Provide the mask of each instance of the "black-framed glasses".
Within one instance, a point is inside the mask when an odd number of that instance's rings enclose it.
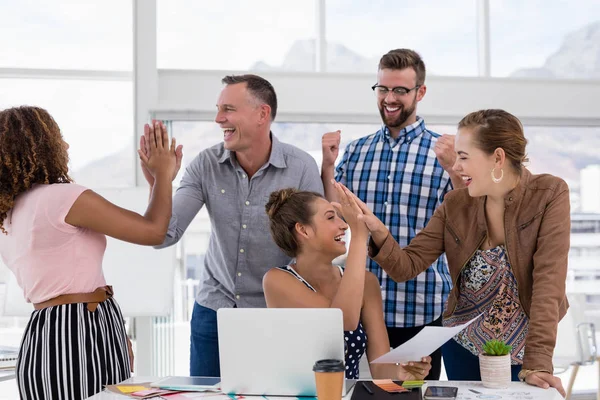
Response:
[[[372,90],[378,95],[382,97],[387,96],[390,91],[392,91],[394,95],[399,96],[403,96],[407,95],[411,91],[417,89],[421,87],[421,85],[417,85],[412,88],[407,88],[402,86],[398,86],[393,88],[389,88],[382,85],[376,84],[372,86]]]

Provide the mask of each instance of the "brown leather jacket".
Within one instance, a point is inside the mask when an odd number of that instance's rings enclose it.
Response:
[[[529,331],[527,335],[523,368],[553,372],[552,358],[556,340],[557,324],[565,314],[568,307],[565,291],[570,235],[570,207],[568,186],[562,179],[549,175],[533,175],[524,167],[519,185],[505,196],[505,243],[509,262],[517,282],[520,302],[529,318]],[[454,285],[449,297],[444,315],[445,319],[453,314],[459,294],[457,282],[462,270],[486,238],[487,226],[484,208],[486,197],[470,197],[465,187],[449,192],[424,229],[411,241],[410,245],[402,249],[389,233],[379,250],[371,240],[369,254],[395,281],[402,282],[413,278],[428,268],[444,251]]]

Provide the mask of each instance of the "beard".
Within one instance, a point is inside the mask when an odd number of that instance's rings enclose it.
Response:
[[[400,109],[400,114],[396,117],[386,117],[384,107],[383,101],[379,106],[379,110],[383,122],[387,127],[396,128],[401,126],[405,124],[407,120],[414,112],[416,108],[416,95],[411,105],[407,108],[401,104],[399,105]]]

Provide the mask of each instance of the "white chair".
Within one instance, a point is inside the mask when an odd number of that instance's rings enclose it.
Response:
[[[593,323],[586,322],[584,313],[585,309],[585,294],[578,293],[568,295],[570,306],[568,311],[564,318],[560,321],[558,327],[556,344],[554,352],[553,361],[555,368],[555,375],[567,371],[572,365],[573,369],[566,391],[568,400],[570,398],[575,380],[580,366],[593,364],[598,358],[595,333],[595,327]],[[598,393],[598,399],[600,399],[600,384],[599,382]]]

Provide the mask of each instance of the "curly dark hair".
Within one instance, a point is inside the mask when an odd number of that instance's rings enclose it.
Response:
[[[68,174],[68,159],[67,146],[56,122],[48,112],[41,108],[29,106],[21,106],[0,111],[0,231],[7,234],[4,225],[7,214],[14,206],[15,198],[20,194],[27,191],[34,184],[68,183],[73,181]]]

